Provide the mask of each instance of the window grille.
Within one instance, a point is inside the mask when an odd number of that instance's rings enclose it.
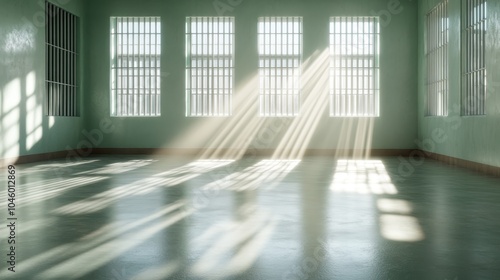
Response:
[[[46,111],[48,116],[78,116],[79,112],[78,75],[78,27],[79,21],[78,17],[46,1],[46,25],[45,29],[46,55]]]
[[[160,68],[161,56],[161,21],[160,17],[111,17],[111,115],[125,117],[149,117],[160,116],[161,112]]]
[[[448,116],[448,94],[449,90],[448,73],[448,53],[449,29],[448,6],[448,0],[444,0],[431,10],[427,15],[427,38],[426,42],[427,72],[427,116]]]
[[[486,82],[486,65],[485,48],[486,34],[487,2],[484,0],[462,0],[462,92],[462,115],[485,115]]]
[[[260,116],[283,117],[298,116],[300,108],[300,92],[301,86],[300,82],[301,74],[302,52],[302,17],[260,17],[258,21],[259,74],[259,96]]]
[[[194,117],[200,116],[230,116],[232,112],[232,106],[234,59],[234,17],[186,17],[186,115]]]
[[[330,55],[331,59],[330,64],[330,116],[335,117],[374,117],[379,116],[379,21],[378,17],[330,17]]]

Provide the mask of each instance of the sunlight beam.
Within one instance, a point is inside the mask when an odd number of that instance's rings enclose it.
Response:
[[[55,213],[65,215],[73,215],[93,213],[107,207],[118,200],[128,197],[144,195],[156,191],[160,188],[165,187],[172,187],[193,179],[203,174],[232,163],[232,160],[198,160],[177,168],[150,176],[131,183],[115,187],[81,200],[62,206],[52,211]]]
[[[367,159],[370,157],[371,153],[373,138],[374,118],[370,117],[360,117],[356,118],[342,118],[342,125],[339,134],[339,138],[336,153],[336,157],[340,158]]]
[[[46,270],[38,275],[42,279],[52,279],[56,278],[67,279],[78,279],[95,270],[123,254],[145,242],[151,237],[192,214],[194,210],[180,211],[169,216],[161,218],[153,224],[133,233],[117,238],[93,248],[55,266]],[[81,264],[85,264],[83,267]]]
[[[157,160],[130,160],[123,162],[117,162],[111,163],[106,166],[100,168],[87,171],[83,171],[79,173],[76,173],[76,175],[90,174],[97,175],[113,175],[125,173],[138,169],[151,164]]]
[[[25,273],[31,270],[39,270],[47,267],[47,262],[59,262],[77,256],[82,253],[96,248],[102,244],[112,242],[122,235],[134,230],[142,228],[147,224],[151,222],[175,211],[179,212],[186,204],[182,199],[171,204],[167,205],[162,209],[148,216],[139,219],[131,223],[119,222],[114,222],[103,226],[73,242],[68,243],[58,246],[33,257],[23,260],[23,269],[21,273]],[[0,278],[5,277],[8,272],[0,272]]]
[[[258,76],[254,76],[243,88],[238,90],[234,97],[234,106],[241,109],[233,110],[234,114],[222,127],[211,141],[206,150],[201,156],[201,158],[223,158],[238,159],[242,157],[250,144],[249,140],[254,138],[263,124],[265,119],[256,117],[254,109],[258,100],[256,93],[258,88]]]
[[[241,191],[252,190],[260,188],[272,189],[282,181],[300,162],[300,160],[262,160],[249,167],[248,167],[241,171],[234,172],[227,176],[201,187],[204,190],[219,190],[223,189],[241,192]]]
[[[219,276],[221,274],[226,277],[243,272],[253,265],[265,245],[269,240],[277,224],[277,220],[268,213],[263,211],[256,211],[241,221],[234,222],[227,226],[227,222],[223,222],[223,226],[215,226],[220,229],[224,229],[224,231],[215,236],[215,240],[206,241],[211,245],[193,266],[191,272],[196,276],[205,276],[216,272]],[[229,253],[232,257],[228,260],[224,259]]]
[[[324,74],[328,68],[328,50],[325,50],[321,53],[312,55],[304,64],[304,88],[303,92],[307,93],[302,109],[302,113],[299,117],[295,118],[275,151],[273,158],[281,158],[298,159],[302,158],[317,127],[324,111],[327,105],[327,96],[328,76]]]
[[[24,184],[24,188],[26,188],[26,192],[21,190],[23,202],[20,207],[24,207],[31,204],[51,199],[57,197],[70,190],[77,188],[94,184],[103,180],[108,179],[108,177],[100,176],[95,176],[91,177],[79,177],[66,179],[61,181],[61,179],[53,179],[43,183],[39,182],[36,182],[28,184]],[[6,206],[8,203],[6,197],[6,193],[1,195],[0,207]],[[34,186],[31,189],[30,186]]]
[[[187,130],[180,134],[171,144],[174,146],[183,146],[187,145],[203,147],[198,157],[201,159],[239,159],[244,155],[252,141],[260,130],[263,125],[265,119],[256,117],[257,95],[255,94],[258,90],[258,75],[254,74],[242,87],[235,89],[233,99],[233,106],[239,110],[233,110],[233,115],[228,118],[215,118],[211,117],[195,118],[190,118],[194,123]]]
[[[26,174],[33,173],[42,172],[46,172],[61,169],[68,168],[81,165],[97,162],[100,160],[78,160],[80,161],[69,163],[70,162],[60,163],[52,163],[38,164],[35,166],[29,167],[23,170],[22,172]]]

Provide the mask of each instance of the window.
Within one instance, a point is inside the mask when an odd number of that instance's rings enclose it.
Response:
[[[78,80],[77,76],[78,62],[78,17],[46,1],[46,107],[46,111],[48,116],[79,116],[79,111]]]
[[[259,76],[259,94],[260,116],[282,117],[295,116],[299,115],[300,103],[300,86],[302,51],[302,17],[260,17],[258,21]]]
[[[111,115],[123,117],[145,117],[160,116],[160,67],[161,45],[161,21],[159,17],[111,17]]]
[[[230,116],[232,109],[233,77],[234,29],[234,17],[186,17],[186,116],[199,117],[210,116]]]
[[[374,117],[379,116],[379,21],[378,17],[330,17],[330,24],[330,82],[330,116],[335,117]]]
[[[426,42],[427,74],[427,116],[447,116],[448,112],[448,39],[449,26],[448,11],[448,0],[444,0],[434,8],[427,14],[427,38]]]
[[[486,84],[485,50],[486,30],[487,4],[485,0],[462,0],[462,16],[461,20],[462,24],[462,115],[485,115],[485,110]]]

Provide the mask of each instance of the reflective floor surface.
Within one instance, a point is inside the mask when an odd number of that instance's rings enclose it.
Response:
[[[16,273],[8,271],[7,187],[6,176],[1,177],[0,195],[1,247],[0,279],[304,279],[498,279],[500,272],[500,179],[443,164],[429,159],[418,161],[393,157],[364,160],[346,160],[327,157],[307,157],[301,160],[271,160],[263,158],[248,158],[241,160],[191,160],[179,157],[101,156],[74,162],[60,160],[16,166]]]

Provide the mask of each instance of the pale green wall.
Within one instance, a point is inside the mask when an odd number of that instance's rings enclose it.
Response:
[[[450,0],[449,5],[450,24],[449,61],[449,83],[450,87],[449,96],[449,117],[425,117],[426,83],[425,38],[425,23],[426,13],[439,2],[435,0],[419,1],[419,110],[418,114],[419,124],[419,138],[425,144],[423,148],[428,151],[449,156],[500,167],[500,73],[500,1],[488,1],[487,66],[487,80],[488,94],[486,102],[486,116],[460,116],[460,80],[461,76],[460,65],[460,0]]]
[[[269,119],[249,137],[244,134],[255,131],[251,126],[262,119],[257,117],[257,104],[250,101],[257,96],[257,84],[248,82],[257,74],[257,17],[262,16],[303,16],[304,32],[304,62],[311,57],[315,58],[328,47],[328,26],[329,16],[369,16],[400,1],[395,0],[305,1],[283,1],[245,0],[223,15],[235,17],[236,27],[235,62],[236,100],[245,100],[244,104],[250,102],[249,117],[241,121],[236,121],[241,114],[241,106],[234,106],[234,118],[185,118],[184,71],[185,67],[184,48],[185,16],[218,16],[211,0],[166,1],[162,0],[137,1],[131,0],[86,1],[90,7],[88,13],[86,40],[87,51],[85,117],[87,130],[99,128],[99,122],[110,118],[109,105],[109,17],[114,16],[162,16],[162,51],[162,116],[157,118],[111,118],[115,128],[114,133],[106,134],[98,147],[165,147],[169,148],[240,147],[240,142],[249,138],[257,148],[274,148],[281,142],[295,143],[299,146],[325,149],[370,147],[388,149],[414,148],[417,133],[417,1],[402,0],[400,4],[402,11],[391,16],[391,20],[382,19],[380,68],[381,78],[381,116],[373,120],[373,137],[368,139],[365,145],[353,143],[362,143],[370,133],[370,122],[365,119],[337,119],[328,117],[327,107],[319,111],[315,107],[303,108],[301,117],[295,119],[297,126],[286,124],[278,129]],[[313,79],[304,85],[303,100],[312,94],[322,98],[327,95],[327,87],[314,88],[315,85],[326,85],[321,82],[327,75],[327,60],[319,60],[324,62]],[[302,133],[312,125],[304,121],[313,119],[312,114],[319,112],[319,122],[312,130],[312,139],[293,138],[293,131]],[[211,141],[221,133],[231,141]],[[237,131],[236,135],[230,136],[222,130]],[[242,89],[249,85],[253,89],[247,90]],[[292,136],[282,136],[288,131]],[[219,0],[227,4],[228,0]]]
[[[37,1],[2,0],[0,19],[0,89],[2,94],[1,157],[35,154],[77,148],[98,147],[210,148],[245,147],[250,141],[256,149],[274,148],[278,146],[330,149],[343,148],[368,148],[391,149],[414,148],[417,135],[417,37],[417,4],[413,1],[382,0],[378,1],[244,1],[223,14],[236,17],[235,99],[234,116],[229,118],[186,118],[184,107],[184,22],[186,16],[216,16],[215,1],[162,1],[158,0],[142,1],[111,0],[107,1],[52,0],[81,17],[83,42],[81,53],[82,68],[82,112],[79,118],[46,117],[40,110],[33,115],[29,105],[39,106],[43,104],[45,65],[43,24],[33,25],[33,17],[41,14],[42,8]],[[383,11],[382,21],[380,66],[381,70],[381,117],[372,119],[337,119],[327,117],[327,60],[325,54],[328,44],[328,16],[358,16],[375,15]],[[157,118],[109,118],[109,16],[161,16],[163,24],[162,63],[162,116]],[[304,89],[302,96],[304,105],[300,117],[287,119],[261,118],[257,116],[258,107],[255,103],[258,85],[255,80],[257,69],[256,27],[258,16],[304,16]],[[103,128],[103,122],[111,119],[114,126],[107,130]],[[94,141],[87,141],[84,131],[91,131]],[[28,92],[33,91],[33,97],[28,101]],[[19,38],[27,43],[17,43]],[[220,4],[230,1],[220,0]],[[39,135],[30,132],[34,129]]]
[[[85,139],[82,133],[84,128],[89,131],[100,128],[100,122],[109,119],[109,16],[161,15],[163,21],[162,116],[158,118],[111,118],[115,129],[96,144],[100,147],[152,147],[191,148],[210,147],[211,140],[225,127],[242,133],[258,120],[256,103],[251,105],[248,118],[236,123],[234,118],[204,119],[184,117],[184,20],[186,16],[217,15],[212,1],[151,1],[114,0],[108,1],[54,0],[54,2],[80,16],[85,43],[82,47],[82,60],[85,66],[82,79],[83,110],[80,118],[47,117],[39,110],[32,114],[31,105],[38,109],[43,103],[45,67],[43,18],[37,18],[42,10],[38,1],[20,0],[2,0],[0,12],[0,136],[0,158],[65,150],[68,146],[74,148]],[[400,1],[402,12],[394,15],[381,30],[381,117],[374,119],[372,148],[414,148],[418,133],[419,142],[426,143],[421,148],[437,153],[492,165],[500,166],[500,132],[498,128],[500,115],[500,65],[497,60],[500,55],[500,4],[496,1],[488,1],[487,71],[488,93],[486,116],[476,117],[461,117],[458,111],[460,86],[459,0],[450,0],[450,104],[448,117],[424,117],[426,64],[424,51],[425,35],[425,13],[439,1],[434,0],[418,1],[418,38],[414,35],[417,31],[417,1]],[[310,57],[318,59],[318,53],[327,47],[327,24],[329,15],[371,15],[375,12],[388,9],[389,1],[244,1],[223,15],[236,16],[236,99],[248,100],[256,95],[256,83],[249,83],[257,72],[256,37],[256,21],[258,16],[291,15],[304,16],[304,62]],[[340,148],[353,147],[357,128],[359,137],[365,129],[364,121],[328,118],[326,110],[321,110],[308,148]],[[260,141],[259,148],[273,148],[282,140],[291,120],[283,126],[276,128],[276,123],[269,124],[269,120],[251,137],[254,142],[271,134],[272,141]],[[325,77],[319,74],[305,85],[304,98],[312,94],[321,95],[326,89],[311,88],[311,84],[318,84]],[[346,144],[340,145],[348,127],[353,127],[350,138],[344,139]],[[297,120],[311,118],[311,111],[305,111]],[[233,144],[215,141],[228,148]],[[304,131],[293,126],[291,130]],[[249,84],[251,90],[243,90]],[[236,117],[239,108],[234,107]],[[84,21],[87,16],[93,20]],[[236,124],[227,126],[232,121]]]
[[[26,0],[0,0],[0,7],[0,130],[0,158],[16,158],[17,156],[43,153],[66,150],[67,146],[76,145],[80,138],[80,134],[83,128],[82,118],[52,117],[47,117],[43,111],[45,72],[45,58],[44,1]],[[53,2],[81,17],[84,10],[80,0],[54,0]]]

